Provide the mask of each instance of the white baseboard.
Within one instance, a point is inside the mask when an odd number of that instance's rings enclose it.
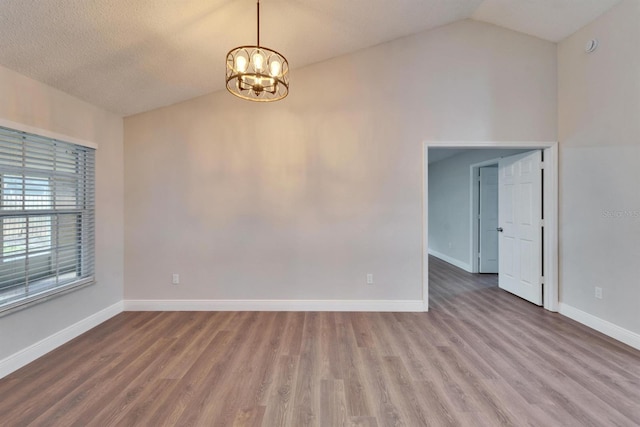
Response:
[[[51,351],[111,318],[123,311],[123,303],[120,301],[44,339],[0,361],[0,378],[4,377]]]
[[[608,336],[624,343],[639,350],[640,350],[640,334],[635,333],[585,312],[563,303],[559,303],[559,313],[576,321]]]
[[[362,312],[366,311],[387,312],[426,312],[423,300],[124,300],[124,311],[355,311]]]
[[[428,249],[429,254],[446,262],[464,270],[468,272],[472,272],[472,266],[469,264],[441,253],[432,249]]]

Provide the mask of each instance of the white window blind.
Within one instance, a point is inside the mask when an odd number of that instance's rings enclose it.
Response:
[[[0,127],[0,313],[94,282],[95,153],[94,149],[11,129]]]

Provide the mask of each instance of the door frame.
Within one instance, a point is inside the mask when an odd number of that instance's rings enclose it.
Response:
[[[428,311],[429,304],[428,213],[428,148],[467,148],[471,149],[494,148],[539,149],[543,150],[544,169],[543,200],[544,229],[543,234],[543,260],[544,284],[543,307],[547,310],[557,312],[559,297],[558,267],[558,141],[439,141],[429,140],[423,142],[423,176],[422,207],[423,227],[422,240],[423,244],[422,265],[422,295],[424,311]]]

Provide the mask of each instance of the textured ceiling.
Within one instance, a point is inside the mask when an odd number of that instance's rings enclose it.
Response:
[[[620,0],[484,0],[472,16],[473,19],[490,23],[552,41],[557,42],[567,37],[617,4]]]
[[[224,88],[224,59],[228,50],[238,45],[255,43],[255,0],[1,0],[0,5],[0,64],[118,114],[129,115],[185,100]],[[553,41],[562,39],[604,12],[620,0],[261,0],[261,43],[285,54],[292,68],[296,68],[462,19],[471,18],[492,23]]]

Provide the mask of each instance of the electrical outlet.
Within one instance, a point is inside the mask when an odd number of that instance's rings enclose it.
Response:
[[[600,287],[595,287],[595,298],[598,299],[603,299],[603,289]]]
[[[180,283],[180,279],[179,274],[175,273],[173,274],[172,275],[172,284],[174,285],[178,285]]]
[[[374,283],[373,274],[369,273],[366,276],[366,283],[370,285]]]

